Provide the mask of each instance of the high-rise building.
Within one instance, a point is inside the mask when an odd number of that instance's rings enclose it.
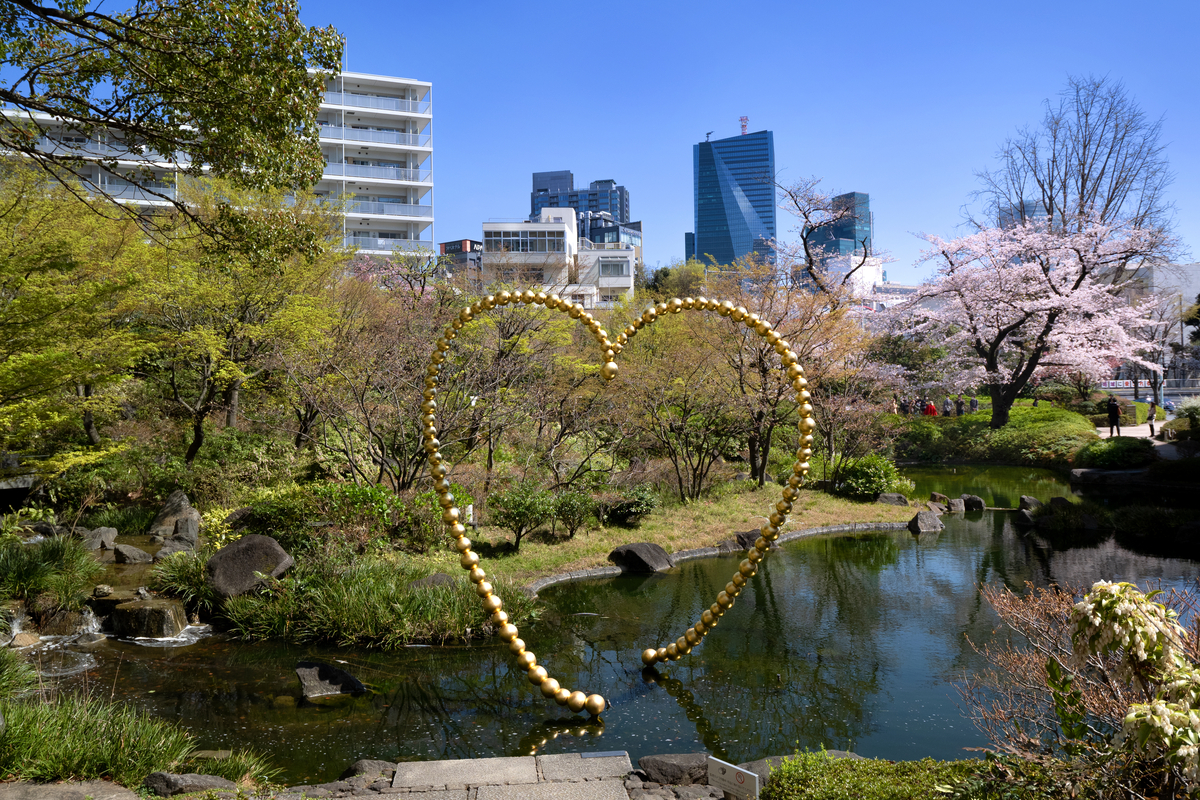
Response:
[[[811,232],[808,239],[810,247],[828,256],[848,256],[857,253],[861,255],[865,251],[868,256],[873,254],[873,216],[870,210],[869,193],[851,192],[833,197],[832,204],[834,212],[850,211],[833,224],[819,228]]]
[[[1042,203],[1036,200],[1023,200],[1015,205],[1004,206],[997,209],[997,225],[1001,228],[1011,228],[1027,222],[1045,222],[1049,220],[1049,215]]]
[[[573,173],[563,171],[533,173],[530,213],[530,219],[538,219],[543,208],[571,208],[582,214],[588,212],[608,212],[616,222],[625,223],[630,221],[629,193],[626,188],[609,179],[590,182],[589,188],[576,190],[573,184]]]
[[[321,149],[327,163],[316,192],[332,195],[353,195],[345,214],[344,233],[346,246],[358,246],[362,252],[382,254],[402,250],[433,251],[432,107],[431,83],[401,78],[348,72],[330,78],[318,117]]]
[[[706,260],[710,257],[724,265],[753,252],[769,257],[772,252],[770,244],[776,237],[776,204],[773,135],[771,131],[760,131],[714,141],[701,142],[693,146],[695,227],[694,256]]]

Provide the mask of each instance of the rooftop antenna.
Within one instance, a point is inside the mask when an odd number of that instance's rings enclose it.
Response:
[[[748,132],[748,124],[749,120],[748,116],[742,116],[739,118],[741,126],[741,134],[745,136]]]
[[[709,140],[709,138],[714,131],[710,131],[706,133],[706,142],[710,141]]]

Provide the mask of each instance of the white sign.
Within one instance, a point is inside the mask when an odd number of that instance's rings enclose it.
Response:
[[[708,786],[719,788],[730,794],[740,798],[759,798],[759,777],[756,773],[741,769],[735,765],[709,756],[708,761]]]

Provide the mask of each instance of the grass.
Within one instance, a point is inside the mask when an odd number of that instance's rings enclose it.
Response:
[[[873,759],[832,759],[822,752],[802,753],[787,759],[771,774],[760,794],[761,800],[915,800],[936,797],[935,787],[958,784],[968,778],[977,766],[976,762],[966,761],[942,762],[931,760],[893,762]]]
[[[18,653],[8,648],[0,648],[0,700],[12,698],[33,688],[37,683],[37,674],[33,667]]]
[[[920,461],[954,461],[1059,467],[1068,466],[1078,451],[1099,438],[1089,419],[1074,412],[1044,404],[1037,407],[1015,406],[1011,411],[1009,424],[998,430],[989,429],[990,415],[983,410],[978,413],[961,417],[901,417],[907,428],[896,442],[896,453],[899,458]]]
[[[0,542],[0,599],[30,600],[44,594],[52,596],[54,607],[74,610],[82,606],[91,587],[104,568],[83,546],[82,542],[74,537],[50,537],[31,545],[9,541]]]
[[[1121,436],[1094,441],[1086,445],[1075,455],[1074,466],[1081,467],[1108,469],[1134,469],[1147,466],[1157,459],[1153,443],[1147,439]]]
[[[148,529],[157,512],[155,508],[136,506],[128,506],[122,507],[114,506],[95,511],[87,515],[81,522],[83,526],[92,529],[103,527],[110,527],[116,529],[121,535],[137,535],[144,534]]]

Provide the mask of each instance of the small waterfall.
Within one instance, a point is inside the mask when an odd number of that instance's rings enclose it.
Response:
[[[84,634],[95,634],[100,633],[101,629],[100,621],[91,608],[85,606],[82,615],[82,621],[79,628],[79,633]]]

